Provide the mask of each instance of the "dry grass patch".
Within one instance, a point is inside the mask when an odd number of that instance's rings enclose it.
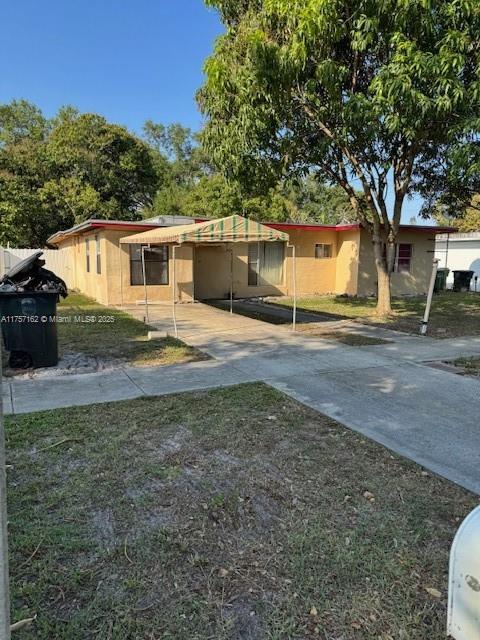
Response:
[[[375,316],[376,299],[372,298],[350,298],[342,296],[316,296],[298,300],[298,309],[329,315],[334,319],[351,318],[362,322],[371,323],[389,329],[412,333],[418,333],[425,306],[425,297],[399,298],[391,300],[394,313],[390,319],[380,319]],[[429,336],[440,338],[456,337],[480,334],[480,294],[474,293],[459,293],[448,291],[434,295],[429,325]],[[289,298],[277,298],[275,304],[291,306],[292,302]]]
[[[297,329],[298,331],[308,336],[317,337],[327,340],[333,340],[351,346],[368,346],[386,344],[392,343],[392,341],[375,337],[367,336],[362,334],[345,331],[332,331],[322,330],[322,327],[307,325],[303,325]]]
[[[407,461],[263,384],[248,384],[225,389],[51,411],[7,418],[10,541],[13,620],[38,615],[36,622],[15,634],[19,640],[128,639],[303,640],[313,638],[352,640],[390,639],[441,640],[445,634],[448,552],[460,520],[479,502],[473,495]],[[431,588],[439,590],[440,597],[431,596]]]
[[[71,322],[62,322],[58,324],[59,345],[61,353],[79,352],[106,360],[115,360],[128,362],[137,365],[162,365],[206,359],[208,356],[172,337],[160,339],[148,340],[149,326],[119,310],[101,305],[95,301],[77,293],[72,293],[58,305],[58,315],[67,318],[71,318]],[[76,317],[104,317],[111,316],[114,322],[75,322]]]
[[[452,363],[463,372],[467,375],[470,375],[474,377],[480,377],[480,357],[469,357],[459,358]]]

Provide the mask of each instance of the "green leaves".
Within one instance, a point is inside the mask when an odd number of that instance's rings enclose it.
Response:
[[[225,1],[209,3],[220,8],[222,16],[235,12],[235,22],[228,22],[228,33],[221,38],[206,66],[206,82],[200,93],[200,105],[208,120],[203,139],[220,169],[227,175],[247,184],[258,179],[267,187],[281,176],[314,170],[341,184],[364,178],[367,185],[376,185],[380,198],[373,198],[373,215],[384,221],[381,210],[386,184],[378,182],[378,174],[400,166],[404,172],[397,184],[415,177],[415,184],[428,179],[427,175],[413,173],[410,164],[417,166],[414,159],[401,157],[414,146],[416,155],[449,145],[462,120],[479,113],[480,27],[480,6],[475,1],[417,0],[268,0],[254,3]]]
[[[151,203],[157,184],[157,175],[150,150],[145,144],[122,127],[108,123],[104,118],[95,114],[80,114],[73,107],[63,108],[53,120],[47,121],[36,107],[24,101],[14,101],[9,104],[0,106],[0,212],[2,216],[1,243],[10,242],[19,246],[43,246],[48,236],[62,228],[67,228],[90,217],[128,219],[139,217],[138,208]]]

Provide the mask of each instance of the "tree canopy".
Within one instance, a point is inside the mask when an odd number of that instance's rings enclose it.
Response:
[[[108,123],[103,117],[93,114],[80,114],[73,108],[63,108],[53,120],[47,121],[36,107],[25,101],[14,101],[0,107],[0,243],[10,242],[18,246],[42,246],[50,234],[62,228],[66,228],[91,217],[127,219],[139,218],[141,209],[152,202],[158,180],[150,151],[147,145],[122,127]]]
[[[279,181],[263,193],[245,190],[237,180],[230,180],[216,171],[197,134],[177,123],[166,126],[149,120],[144,124],[142,139],[96,114],[82,114],[73,106],[62,107],[53,119],[46,119],[36,106],[22,100],[0,106],[0,243],[11,243],[18,246],[42,246],[51,234],[90,218],[131,219],[171,214],[210,218],[221,217],[237,213],[264,221],[313,221],[332,224],[352,218],[353,213],[348,198],[340,189],[320,183],[309,176],[293,181]]]
[[[472,199],[468,206],[459,214],[457,209],[452,217],[449,213],[449,208],[442,205],[441,200],[437,202],[433,215],[436,221],[440,224],[453,226],[461,232],[469,232],[480,231],[480,195],[476,194]]]
[[[461,198],[475,180],[467,161],[476,155],[480,120],[480,4],[474,0],[336,0],[241,0],[207,0],[207,4],[218,9],[227,31],[217,41],[213,55],[205,62],[206,81],[197,98],[208,121],[202,138],[215,163],[230,178],[265,191],[285,177],[312,175],[345,191],[357,218],[372,235],[379,285],[379,313],[390,313],[390,277],[395,265],[395,249],[404,200],[415,192],[432,199],[452,193]],[[393,206],[388,206],[388,189],[393,190]]]

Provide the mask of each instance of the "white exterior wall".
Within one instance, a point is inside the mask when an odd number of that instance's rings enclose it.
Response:
[[[476,290],[480,291],[480,232],[472,232],[468,233],[444,234],[437,236],[435,246],[435,257],[440,260],[439,267],[451,269],[446,283],[449,288],[453,285],[453,270],[472,270],[479,279]],[[471,289],[474,290],[474,281],[472,278]]]

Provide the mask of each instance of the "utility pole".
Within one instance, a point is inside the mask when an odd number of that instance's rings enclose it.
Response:
[[[8,553],[7,512],[6,487],[5,435],[3,414],[2,385],[2,339],[0,330],[0,640],[10,640],[10,609],[9,586]]]

